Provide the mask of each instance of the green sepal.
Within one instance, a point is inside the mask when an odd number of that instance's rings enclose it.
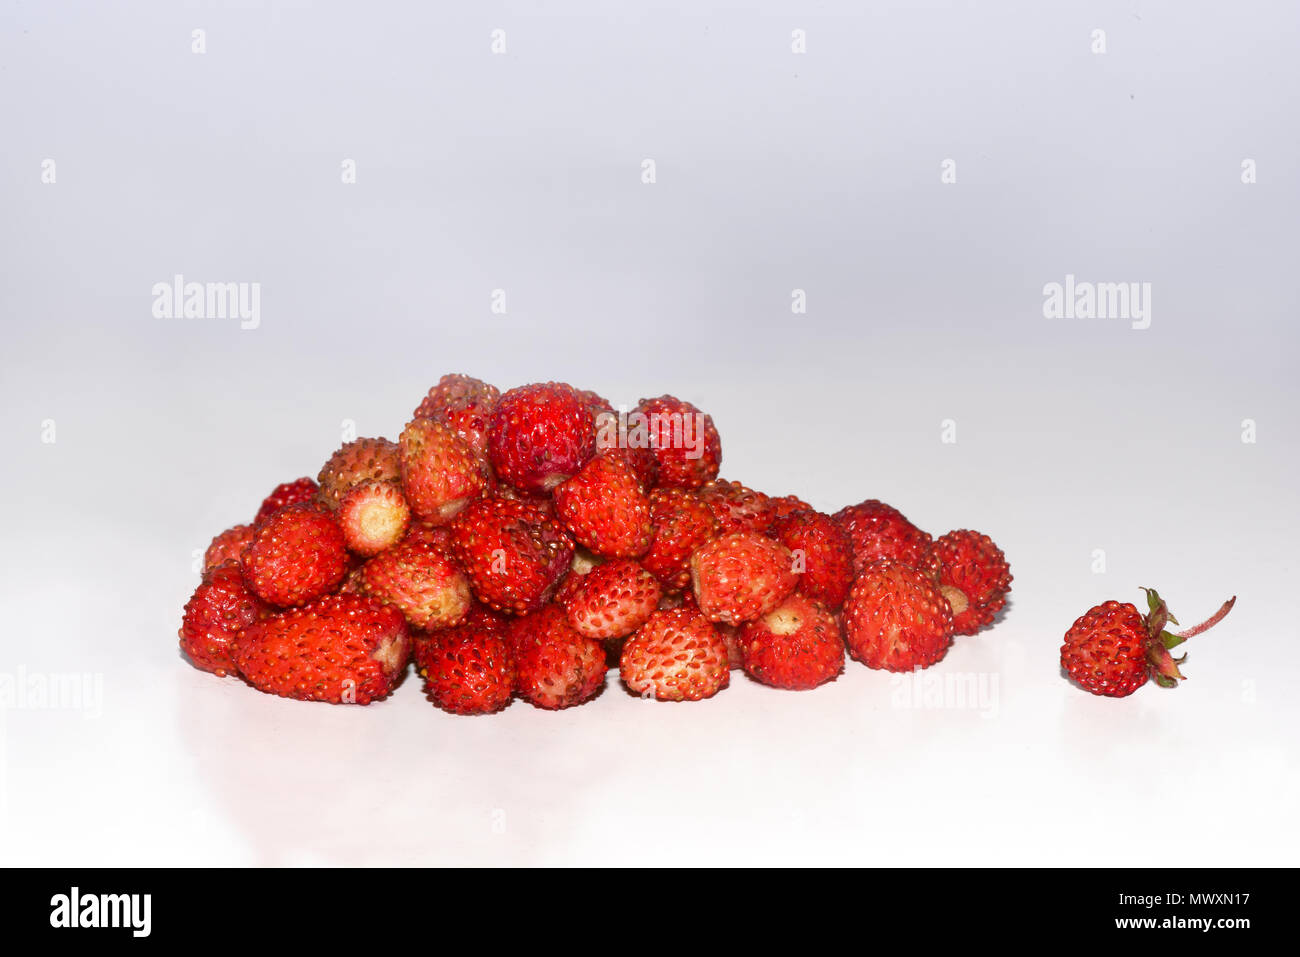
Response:
[[[1149,612],[1153,621],[1159,611],[1164,615],[1165,621],[1160,623],[1160,629],[1153,629],[1152,633],[1157,634],[1159,630],[1163,630],[1165,622],[1171,622],[1175,625],[1180,624],[1158,593],[1155,589],[1142,587],[1147,594]]]
[[[1177,646],[1185,641],[1185,638],[1174,634],[1166,630],[1160,633],[1159,637],[1165,648],[1170,649]]]

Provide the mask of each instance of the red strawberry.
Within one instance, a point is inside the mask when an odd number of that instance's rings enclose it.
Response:
[[[798,577],[793,568],[792,556],[785,546],[758,533],[744,532],[720,537],[707,542],[693,553],[690,564],[696,601],[702,613],[711,621],[722,621],[735,624],[756,618],[775,608],[794,590]]]
[[[336,509],[345,493],[354,485],[366,480],[381,481],[392,481],[401,479],[400,456],[398,446],[385,438],[360,438],[345,444],[331,455],[320,471],[318,478],[320,485],[319,499],[331,509]]]
[[[720,534],[748,531],[766,533],[771,526],[774,516],[774,509],[770,498],[737,482],[716,479],[707,483],[698,490],[699,499],[710,509],[716,521]]]
[[[512,619],[505,615],[477,601],[472,601],[470,607],[458,626],[471,626],[485,629],[504,634]]]
[[[595,453],[595,422],[591,410],[577,390],[564,383],[539,383],[513,389],[503,395],[496,405],[489,422],[488,447],[492,466],[501,480],[523,492],[536,495],[544,494],[579,472]]]
[[[506,637],[514,654],[517,668],[516,689],[521,696],[539,708],[554,710],[581,704],[596,694],[603,686],[606,669],[604,648],[601,642],[582,636],[571,627],[563,610],[555,605],[547,605],[540,610],[512,621]]]
[[[556,514],[572,533],[575,540],[598,555],[607,557],[634,558],[646,553],[655,532],[651,523],[650,502],[633,470],[626,464],[605,456],[595,456],[577,474],[554,489],[553,498]]]
[[[406,534],[411,517],[410,510],[399,484],[394,482],[378,482],[367,480],[352,487],[343,497],[336,515],[349,548],[359,555],[369,557],[393,546]]]
[[[539,507],[530,503],[498,497],[475,500],[457,516],[450,527],[453,553],[468,575],[475,595],[480,601],[499,611],[523,614],[541,607],[549,598],[573,555],[573,544],[567,533]]]
[[[363,574],[364,563],[349,571],[335,593],[340,594],[365,594]]]
[[[643,488],[648,491],[657,484],[658,462],[648,443],[648,432],[642,437],[646,440],[633,445],[629,440],[627,417],[617,413],[609,402],[593,392],[580,392],[594,417],[596,432],[596,454],[616,459],[631,467],[641,482]]]
[[[613,405],[609,400],[592,390],[576,390],[577,394],[590,410],[594,416],[598,415],[603,412],[613,412]]]
[[[952,642],[952,613],[947,601],[934,582],[912,567],[893,561],[880,561],[867,566],[854,582],[843,610],[842,622],[847,646],[852,657],[872,668],[893,671],[906,671],[927,667],[942,658]]]
[[[1166,630],[1168,623],[1179,624],[1154,589],[1143,589],[1147,593],[1149,612],[1145,617],[1131,604],[1108,601],[1091,609],[1078,619],[1066,633],[1061,651],[1061,665],[1074,681],[1093,694],[1114,697],[1127,696],[1152,678],[1162,687],[1174,687],[1183,676],[1178,667],[1186,657],[1175,659],[1169,651],[1189,638],[1204,632],[1222,620],[1235,604],[1235,596],[1227,602],[1207,621],[1181,632]]]
[[[724,639],[705,618],[693,609],[682,608],[668,611],[656,611],[643,626],[626,641],[621,655],[620,672],[623,681],[633,693],[663,701],[698,701],[712,696],[729,685],[728,651]]]
[[[245,582],[259,598],[278,607],[301,605],[326,595],[337,587],[347,573],[349,560],[342,531],[331,513],[318,502],[302,502],[282,507],[256,526],[252,540],[241,558]]]
[[[485,630],[504,636],[511,618],[489,608],[476,600],[471,599],[468,609],[460,620],[452,627],[457,628],[472,628]],[[450,629],[438,628],[430,630],[411,628],[412,655],[418,664],[421,660],[422,649],[435,636]]]
[[[513,695],[516,676],[514,657],[501,631],[479,625],[463,624],[429,634],[425,640],[416,643],[414,655],[417,669],[423,677],[426,695],[438,707],[455,714],[465,715],[490,714],[501,710],[509,704]]]
[[[587,638],[601,639],[624,637],[639,628],[657,608],[662,589],[655,577],[631,559],[617,559],[593,568],[588,574],[577,576],[578,584],[565,596],[563,603],[572,627]]]
[[[461,375],[444,375],[415,410],[413,418],[430,418],[449,427],[482,459],[487,460],[487,434],[489,418],[501,394],[497,388],[472,377]]]
[[[297,699],[365,705],[390,693],[404,671],[408,660],[409,638],[402,614],[370,597],[339,593],[251,624],[238,634],[233,647],[233,659],[241,674],[255,687],[264,692]]]
[[[262,503],[254,520],[255,525],[285,506],[314,499],[318,492],[318,486],[311,478],[305,477],[278,485]]]
[[[659,485],[686,488],[698,488],[718,475],[721,457],[720,438],[712,419],[690,403],[669,395],[651,399],[642,399],[635,410],[648,432],[649,444],[659,464],[658,481]]]
[[[197,667],[223,677],[237,670],[230,656],[231,643],[241,630],[270,613],[269,609],[244,585],[240,564],[232,559],[218,565],[198,587],[185,607],[182,626],[179,633],[181,648]]]
[[[838,622],[828,609],[796,593],[763,617],[740,626],[739,642],[744,670],[762,683],[789,690],[808,690],[833,679],[843,671],[844,647]]]
[[[399,438],[403,489],[412,512],[424,522],[435,525],[445,524],[470,502],[483,495],[489,484],[488,464],[482,459],[447,426],[429,419],[417,418],[408,423]]]
[[[711,511],[693,492],[683,489],[660,487],[650,493],[651,519],[656,531],[649,551],[641,557],[641,564],[659,579],[665,589],[679,591],[690,586],[689,558],[694,550],[717,534],[717,527]]]
[[[852,543],[856,573],[860,573],[872,562],[884,559],[892,560],[917,568],[925,567],[932,537],[911,523],[896,509],[877,500],[868,500],[842,509],[832,517],[848,534]]]
[[[790,514],[774,523],[770,533],[790,550],[800,577],[797,591],[834,611],[842,606],[854,578],[853,551],[849,535],[826,514],[809,510]]]
[[[692,591],[688,591],[676,592],[663,591],[656,610],[671,610],[686,607],[693,609],[698,612],[699,610]],[[721,627],[721,623],[714,622],[715,627]]]
[[[443,525],[435,526],[413,518],[402,541],[422,541],[427,542],[447,552],[451,550],[451,535],[449,526]]]
[[[955,530],[937,539],[932,549],[940,567],[939,584],[953,611],[954,633],[965,635],[974,634],[992,622],[997,613],[1004,607],[1012,579],[1004,554],[988,536],[970,530]]]
[[[222,532],[213,539],[204,554],[204,575],[207,576],[212,570],[228,561],[239,561],[244,551],[252,539],[254,527],[241,524],[232,527]]]
[[[815,511],[810,505],[792,494],[787,496],[771,498],[770,502],[772,509],[772,518],[774,523],[792,514],[802,511]]]
[[[364,566],[361,577],[365,592],[399,609],[411,625],[421,629],[447,627],[456,624],[465,616],[471,604],[471,592],[468,578],[443,550],[428,542],[406,540],[370,559]]]
[[[436,385],[430,388],[427,394],[413,413],[413,418],[436,418],[449,408],[465,403],[494,404],[501,394],[499,389],[477,378],[461,374],[446,374],[441,377]]]

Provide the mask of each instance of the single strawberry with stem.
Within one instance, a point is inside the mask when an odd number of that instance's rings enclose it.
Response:
[[[1170,651],[1188,639],[1204,632],[1220,622],[1234,606],[1237,597],[1230,598],[1206,621],[1182,631],[1169,631],[1166,626],[1179,624],[1155,589],[1143,588],[1147,596],[1148,612],[1144,617],[1133,604],[1108,601],[1094,607],[1079,618],[1067,632],[1061,650],[1061,666],[1074,681],[1092,694],[1114,697],[1126,697],[1152,678],[1160,687],[1174,687],[1184,676],[1178,668],[1187,655],[1175,658]]]

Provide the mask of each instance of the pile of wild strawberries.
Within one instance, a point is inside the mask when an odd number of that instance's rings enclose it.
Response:
[[[961,529],[933,539],[891,506],[872,499],[825,515],[794,496],[772,497],[718,477],[722,445],[711,418],[689,403],[668,395],[644,400],[630,413],[619,413],[602,397],[561,383],[530,384],[506,392],[466,375],[447,375],[429,391],[396,442],[368,437],[346,443],[326,461],[315,481],[305,477],[276,487],[250,523],[220,533],[206,550],[203,580],[185,608],[180,645],[196,666],[220,676],[237,675],[259,690],[296,699],[365,704],[390,694],[413,658],[433,704],[457,714],[495,713],[518,696],[546,710],[579,705],[599,693],[612,666],[632,693],[667,701],[700,700],[727,688],[733,668],[776,688],[808,690],[838,677],[847,654],[870,668],[904,672],[940,661],[955,638],[989,626],[1005,603],[1012,579],[1004,553],[985,535]]]

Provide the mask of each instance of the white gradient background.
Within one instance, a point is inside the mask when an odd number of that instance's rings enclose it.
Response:
[[[1297,222],[1300,218],[1300,11],[1289,3],[873,4],[653,4],[454,4],[49,4],[0,0],[0,318],[3,322],[0,671],[102,675],[102,714],[17,708],[2,713],[0,862],[14,864],[1296,864],[1299,793],[1296,690]],[[471,372],[502,386],[561,378],[625,403],[671,391],[709,410],[723,434],[724,476],[831,509],[872,496],[890,501],[932,533],[974,526],[1002,544],[1016,573],[1012,605],[996,630],[959,641],[934,673],[996,675],[997,711],[897,708],[890,677],[851,663],[836,683],[810,694],[777,693],[744,679],[706,703],[663,706],[630,698],[614,680],[593,704],[552,715],[519,703],[491,719],[457,719],[432,709],[410,678],[389,701],[359,710],[286,702],[192,670],[175,648],[181,609],[195,583],[191,552],[251,513],[276,482],[317,471],[351,418],[361,434],[396,435],[426,388],[445,372]],[[1058,675],[1059,638],[1078,614],[1105,598],[1138,601],[1140,585],[1157,585],[1186,623],[1239,595],[1225,624],[1191,643],[1185,684],[1116,701],[1085,695]],[[1042,286],[1065,277],[1153,283],[1153,324],[1042,318]],[[261,321],[153,319],[151,287],[178,272],[192,280],[261,282]],[[508,316],[488,311],[493,288],[507,290]],[[808,315],[790,315],[793,288],[807,290]],[[792,29],[807,30],[808,54],[791,55]],[[1108,53],[1089,53],[1092,29],[1107,30]],[[939,183],[943,159],[957,160],[958,184]],[[489,53],[494,28],[507,31],[508,55]],[[207,54],[190,53],[191,29],[207,30]],[[958,443],[940,443],[942,419],[957,420]],[[1240,182],[1242,159],[1258,162],[1258,184]],[[640,183],[642,159],[657,161],[658,183]],[[344,158],[357,161],[358,183],[339,183]],[[43,159],[57,162],[57,185],[40,183]],[[1257,421],[1258,443],[1240,441],[1244,418]],[[40,442],[42,420],[56,420],[57,443]]]

